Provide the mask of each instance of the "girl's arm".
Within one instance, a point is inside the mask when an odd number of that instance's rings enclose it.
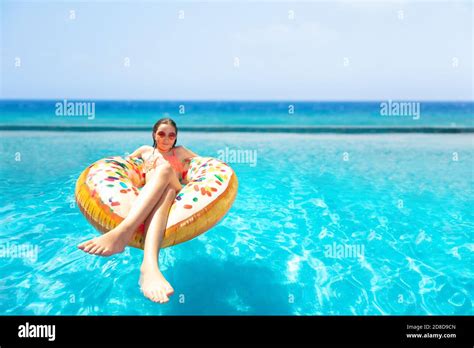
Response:
[[[147,149],[147,145],[144,145],[135,150],[132,154],[131,154],[126,157],[138,157],[142,158],[142,156],[143,152]]]
[[[196,154],[195,153],[188,149],[183,146],[182,145],[182,149],[184,156],[184,158],[187,159],[195,157],[196,157],[200,156]]]
[[[183,146],[181,146],[182,161],[183,161],[184,165],[184,170],[187,172],[189,168],[190,164],[192,158],[200,156],[188,149]],[[188,181],[183,179],[183,184],[187,184],[189,182]]]

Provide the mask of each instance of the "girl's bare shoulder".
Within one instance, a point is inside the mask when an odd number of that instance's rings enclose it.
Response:
[[[152,146],[148,145],[144,145],[139,148],[139,149],[142,154],[146,154],[153,151],[154,148]]]
[[[142,157],[142,159],[144,155],[147,156],[147,154],[151,152],[153,149],[154,148],[148,145],[144,145],[135,150],[132,154],[129,155],[129,157]]]
[[[185,159],[187,158],[196,157],[197,155],[185,147],[181,145],[180,146],[176,146],[176,151],[178,156]]]

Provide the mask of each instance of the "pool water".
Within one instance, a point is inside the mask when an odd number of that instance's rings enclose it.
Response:
[[[189,242],[162,250],[160,260],[163,272],[175,289],[175,294],[167,305],[154,304],[143,297],[138,288],[139,268],[143,251],[129,247],[125,253],[105,258],[91,256],[77,249],[76,244],[99,235],[82,215],[74,202],[74,185],[81,171],[91,163],[106,156],[121,155],[151,141],[149,132],[3,132],[0,150],[4,162],[0,169],[1,219],[0,244],[4,249],[24,245],[37,248],[36,257],[0,256],[0,315],[137,315],[155,314],[178,315],[222,314],[281,315],[316,315],[449,314],[472,315],[474,230],[473,201],[473,140],[470,134],[452,135],[408,134],[390,135],[327,135],[235,133],[218,134],[180,133],[180,142],[198,154],[217,157],[224,154],[239,177],[239,192],[233,207],[220,224],[205,234]],[[252,156],[231,158],[236,153]]]

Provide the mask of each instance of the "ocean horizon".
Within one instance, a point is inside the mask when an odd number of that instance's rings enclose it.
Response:
[[[278,132],[290,129],[294,132],[403,132],[407,131],[430,132],[472,132],[474,103],[470,101],[435,102],[383,100],[379,101],[190,101],[99,100],[73,99],[23,100],[0,100],[0,111],[2,115],[0,123],[0,130],[75,130],[79,131],[98,130],[107,130],[107,126],[114,130],[146,130],[160,118],[169,116],[175,120],[182,131],[274,131]]]

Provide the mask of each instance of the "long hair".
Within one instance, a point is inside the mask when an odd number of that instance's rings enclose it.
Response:
[[[175,128],[176,138],[174,143],[172,147],[174,148],[177,142],[178,134],[178,128],[175,122],[170,118],[162,118],[156,122],[153,128],[152,134],[153,144],[154,149],[156,146],[155,134],[157,130],[161,124],[166,124],[170,125]]]

